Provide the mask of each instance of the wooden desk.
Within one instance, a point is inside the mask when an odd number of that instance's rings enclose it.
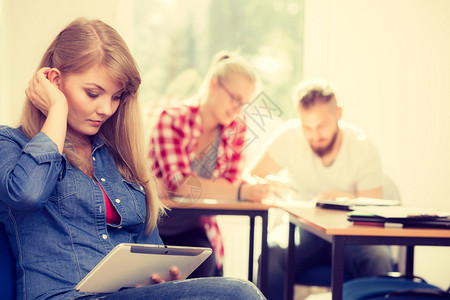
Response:
[[[332,243],[332,300],[342,300],[342,292],[344,264],[344,251],[346,245],[407,245],[406,274],[413,274],[414,250],[414,245],[443,246],[450,246],[450,230],[446,229],[402,228],[388,228],[373,226],[354,226],[351,222],[347,221],[347,211],[332,210],[313,207],[283,207],[290,215],[289,241],[287,271],[287,298],[292,299],[293,295],[294,275],[295,271],[293,267],[293,263],[295,254],[295,247],[294,234],[296,225]]]
[[[263,294],[267,295],[268,285],[268,245],[267,241],[268,219],[268,210],[275,206],[268,204],[245,202],[234,202],[209,199],[198,199],[194,201],[184,199],[180,201],[168,200],[164,200],[165,204],[174,211],[191,215],[242,215],[249,216],[250,220],[249,237],[249,255],[248,280],[253,281],[254,240],[254,235],[255,217],[261,217],[262,223],[261,254],[261,261],[260,268],[261,272],[260,289]]]

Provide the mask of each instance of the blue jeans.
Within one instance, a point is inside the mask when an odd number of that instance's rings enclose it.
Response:
[[[345,247],[344,262],[344,270],[351,278],[371,276],[384,275],[394,270],[389,246],[384,246],[350,245]],[[307,231],[300,229],[300,244],[296,246],[295,255],[295,272],[299,272],[316,266],[331,265],[331,244],[326,241]],[[269,249],[269,292],[268,299],[282,299],[284,291],[284,287],[286,256],[286,250],[278,246],[271,245]]]
[[[235,299],[250,300],[255,299],[262,300],[266,299],[254,284],[246,280],[232,278],[214,277],[208,278],[201,278],[177,281],[173,281],[164,283],[151,285],[139,288],[132,288],[109,294],[104,294],[86,297],[82,299],[91,300],[97,299],[108,300],[120,300],[124,299],[131,300],[142,300],[146,299],[171,300],[175,299],[179,300],[200,299]]]

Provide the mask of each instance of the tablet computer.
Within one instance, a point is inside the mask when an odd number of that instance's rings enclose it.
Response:
[[[148,285],[153,283],[150,277],[154,274],[159,274],[163,279],[167,281],[171,280],[170,271],[171,266],[175,266],[179,268],[182,279],[184,279],[188,276],[206,259],[211,255],[213,249],[198,247],[188,247],[157,245],[143,244],[130,244],[124,243],[118,245],[99,262],[78,284],[74,289],[80,292],[108,293],[117,291],[123,288],[134,287],[138,285]]]

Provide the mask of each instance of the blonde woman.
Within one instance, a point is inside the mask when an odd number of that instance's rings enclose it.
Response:
[[[145,150],[140,142],[141,132],[137,98],[140,76],[135,63],[125,43],[114,29],[101,21],[77,19],[61,31],[46,51],[39,68],[26,90],[27,98],[19,128],[0,126],[0,221],[4,225],[16,262],[17,299],[98,299],[100,295],[104,299],[188,299],[198,297],[214,298],[232,289],[231,297],[243,292],[254,298],[262,298],[249,283],[212,280],[171,282],[163,283],[156,273],[152,278],[157,284],[102,295],[79,293],[74,290],[75,285],[118,243],[162,244],[157,227],[158,217],[164,209],[155,190],[155,180],[145,162]],[[179,279],[178,269],[172,268],[173,279]]]
[[[162,112],[151,137],[150,158],[155,173],[171,196],[184,197],[194,201],[200,198],[211,198],[232,201],[247,201],[260,202],[269,192],[269,184],[247,184],[240,178],[244,161],[243,149],[245,145],[244,141],[246,129],[243,109],[254,97],[257,81],[255,71],[243,57],[233,52],[221,51],[215,56],[200,93],[181,105],[169,108]],[[193,246],[204,246],[213,247],[215,254],[206,261],[191,275],[192,277],[221,276],[223,249],[221,242],[219,229],[214,217],[180,216],[170,211],[160,224],[160,234],[165,244]]]

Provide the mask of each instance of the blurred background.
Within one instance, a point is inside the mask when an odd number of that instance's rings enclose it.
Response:
[[[125,39],[136,59],[143,79],[140,98],[148,130],[151,128],[151,117],[167,105],[190,96],[198,90],[214,53],[223,49],[236,50],[249,59],[259,72],[265,93],[281,110],[281,120],[295,117],[291,97],[293,85],[303,79],[323,78],[332,82],[338,90],[338,100],[343,107],[343,119],[360,127],[366,132],[380,151],[385,172],[398,184],[404,204],[432,207],[450,211],[450,2],[446,0],[284,0],[245,1],[193,0],[77,0],[0,0],[0,123],[10,125],[17,123],[25,95],[24,91],[46,48],[63,27],[78,17],[99,18],[116,28]],[[415,273],[446,289],[450,283],[450,249],[442,247],[417,247],[415,259]],[[246,277],[246,261],[226,261],[226,275]],[[246,235],[236,235],[247,222],[238,218],[233,221],[223,219],[225,231],[234,232],[236,238],[246,240]],[[225,249],[229,253],[236,252],[235,256],[246,256],[245,245],[241,244],[237,249]],[[236,243],[224,241],[227,248]]]

